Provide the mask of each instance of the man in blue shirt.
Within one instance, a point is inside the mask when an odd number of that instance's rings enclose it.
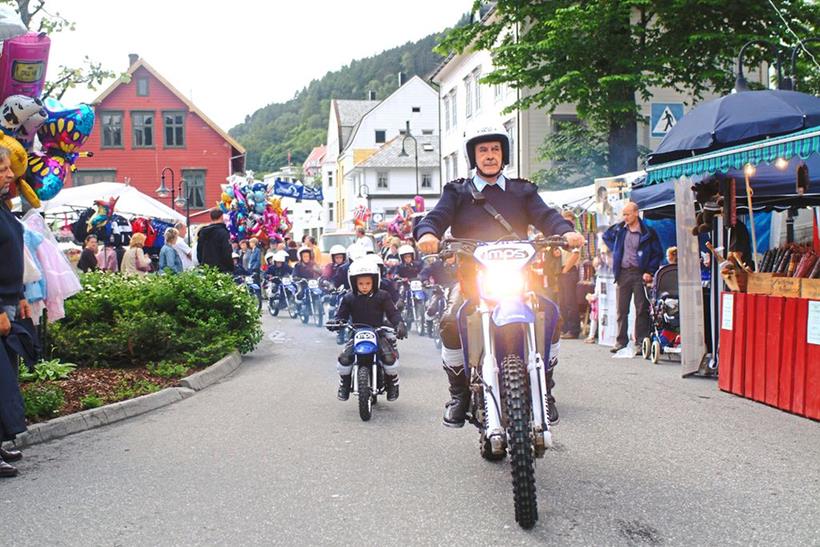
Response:
[[[663,258],[663,252],[658,235],[653,229],[645,225],[639,216],[639,207],[633,202],[629,202],[623,209],[623,221],[612,226],[603,234],[603,240],[613,254],[613,269],[617,291],[617,316],[618,334],[615,346],[610,350],[613,354],[628,345],[628,317],[630,300],[634,300],[636,313],[634,331],[637,346],[639,347],[644,337],[648,336],[650,327],[649,306],[644,289],[644,284],[650,283]]]
[[[476,170],[472,179],[460,179],[447,183],[437,204],[418,224],[413,232],[420,253],[435,253],[446,230],[450,228],[453,237],[492,241],[510,237],[511,231],[486,210],[481,201],[485,200],[504,218],[519,239],[526,238],[530,224],[546,235],[564,235],[571,246],[576,247],[583,245],[584,239],[558,211],[547,206],[538,194],[536,186],[529,181],[505,177],[502,172],[510,157],[510,139],[503,130],[481,130],[465,140],[464,150],[469,168]],[[445,405],[443,424],[449,427],[463,427],[470,398],[469,381],[464,372],[464,359],[455,316],[463,301],[462,290],[473,290],[469,281],[462,280],[461,288],[457,285],[451,292],[447,310],[440,323],[443,363],[450,385],[451,400]],[[550,422],[558,421],[553,399],[550,408]],[[548,390],[552,382],[552,368],[547,377]]]

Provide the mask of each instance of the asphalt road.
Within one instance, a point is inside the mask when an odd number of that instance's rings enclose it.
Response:
[[[268,337],[233,376],[184,401],[142,417],[26,449],[19,478],[0,480],[0,541],[4,545],[567,545],[820,545],[820,424],[719,392],[713,379],[680,379],[676,364],[653,366],[642,360],[613,360],[605,349],[573,341],[564,344],[556,377],[561,422],[555,429],[557,446],[536,466],[540,520],[533,531],[521,531],[514,521],[508,464],[484,462],[479,456],[476,429],[450,430],[439,425],[447,385],[431,341],[414,336],[401,343],[401,398],[395,403],[380,402],[370,423],[360,422],[354,398],[345,404],[335,400],[337,348],[330,333],[286,319],[264,319]]]

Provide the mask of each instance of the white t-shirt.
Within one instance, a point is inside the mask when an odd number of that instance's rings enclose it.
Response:
[[[174,248],[178,254],[182,262],[183,270],[188,270],[192,269],[194,265],[193,258],[193,254],[192,250],[182,238],[180,237],[174,245]]]

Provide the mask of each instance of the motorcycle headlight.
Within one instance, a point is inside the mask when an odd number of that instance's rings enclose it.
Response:
[[[525,288],[525,284],[523,274],[519,269],[501,265],[490,265],[479,273],[479,285],[481,294],[485,299],[497,301],[517,296],[524,292]]]

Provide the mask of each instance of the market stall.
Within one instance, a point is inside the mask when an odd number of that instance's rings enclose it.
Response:
[[[673,204],[678,237],[683,375],[694,373],[702,366],[706,350],[702,309],[699,236],[707,236],[715,246],[712,274],[712,334],[720,389],[817,420],[820,416],[820,280],[810,278],[813,271],[809,264],[820,251],[816,241],[791,241],[793,233],[786,235],[787,247],[762,254],[770,242],[757,240],[755,214],[768,211],[787,210],[790,217],[798,208],[811,208],[816,219],[820,195],[820,99],[788,91],[742,92],[726,103],[727,97],[708,103],[692,111],[699,124],[683,124],[682,129],[698,137],[687,140],[679,134],[666,147],[662,144],[648,169],[645,187],[636,190],[634,198],[660,210]],[[739,253],[726,253],[744,230],[749,231],[751,254],[746,261],[739,259]],[[748,229],[736,220],[745,213]],[[710,117],[697,112],[704,106]],[[724,102],[722,109],[713,103]]]

